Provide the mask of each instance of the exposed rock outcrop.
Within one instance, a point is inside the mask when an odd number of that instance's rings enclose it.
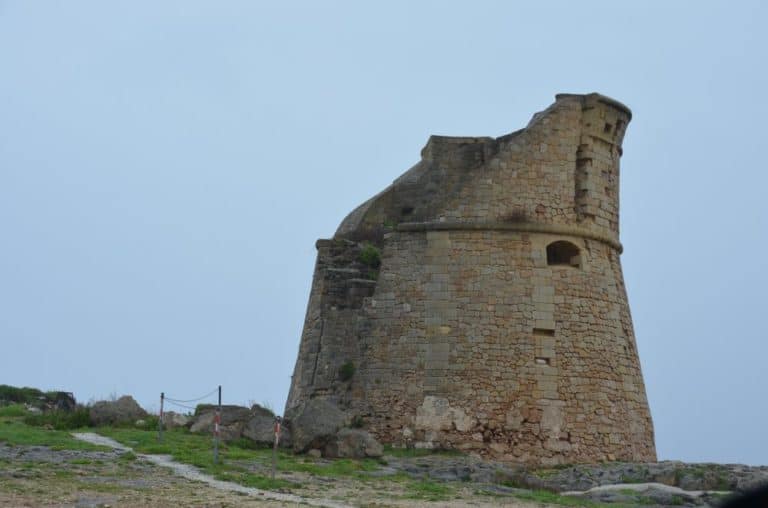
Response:
[[[133,423],[146,417],[147,413],[135,400],[132,396],[126,395],[114,401],[100,401],[95,403],[90,409],[90,421],[93,426]]]
[[[251,410],[246,407],[234,405],[221,405],[220,433],[221,439],[225,441],[230,441],[235,440],[241,437],[246,424],[251,416]],[[204,406],[199,412],[189,430],[194,433],[213,433],[215,420],[216,410],[216,406]]]
[[[323,399],[312,399],[286,412],[286,422],[290,429],[292,437],[292,447],[295,452],[305,452],[311,448],[322,449],[329,441],[348,421],[347,416],[335,405]]]
[[[254,405],[251,410],[251,416],[244,426],[242,434],[245,438],[249,439],[259,445],[270,446],[274,445],[275,433],[275,415],[269,410],[258,405]],[[292,443],[292,437],[290,428],[283,424],[280,433],[279,446],[286,448],[290,448]]]
[[[363,429],[342,428],[331,438],[327,442],[323,450],[323,456],[327,458],[354,458],[379,457],[383,455],[383,446],[369,433]]]
[[[163,413],[163,426],[167,429],[171,429],[181,427],[185,427],[191,424],[192,418],[189,416],[172,411],[168,411]]]

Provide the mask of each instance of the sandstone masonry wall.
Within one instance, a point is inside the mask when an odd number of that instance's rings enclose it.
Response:
[[[327,397],[349,412],[362,418],[368,429],[384,442],[407,446],[456,448],[512,461],[546,464],[611,460],[655,461],[653,432],[621,270],[618,231],[618,183],[621,142],[632,113],[624,106],[599,94],[558,96],[554,104],[534,117],[526,128],[501,138],[431,138],[422,152],[422,160],[377,196],[357,208],[342,223],[333,240],[318,240],[318,258],[300,349],[287,406],[292,407],[311,397]],[[382,264],[375,270],[361,262],[360,251],[366,240],[380,247]],[[339,374],[343,365],[354,365],[354,375],[347,379]]]

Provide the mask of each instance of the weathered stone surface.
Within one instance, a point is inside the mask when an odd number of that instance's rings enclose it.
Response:
[[[768,484],[768,467],[749,466],[736,464],[686,463],[675,461],[664,461],[653,463],[613,463],[590,465],[576,465],[568,467],[538,471],[518,469],[513,470],[519,483],[543,489],[559,491],[586,491],[595,487],[614,484],[636,484],[657,483],[681,488],[687,491],[744,491],[759,485]]]
[[[524,129],[498,138],[455,138],[432,136],[422,151],[422,160],[385,190],[353,211],[341,224],[333,239],[317,241],[318,256],[301,342],[287,405],[287,411],[313,398],[326,398],[351,414],[365,415],[367,429],[381,442],[427,448],[454,448],[508,461],[543,465],[621,460],[642,461],[655,460],[654,436],[619,259],[619,162],[624,134],[632,115],[624,105],[598,94],[565,95],[544,111],[536,114]],[[363,263],[369,243],[377,247],[380,261],[375,267]],[[344,365],[354,365],[353,376],[340,375]]]
[[[362,429],[342,428],[327,443],[323,451],[323,455],[328,458],[353,458],[380,457],[383,453],[383,446],[369,433]]]
[[[347,417],[339,408],[324,399],[312,399],[286,412],[285,418],[291,432],[293,450],[297,452],[304,452],[311,448],[321,449],[347,422]]]
[[[90,418],[91,424],[97,426],[129,423],[133,423],[147,416],[147,414],[131,396],[125,395],[114,401],[100,401],[95,403],[90,409]]]
[[[272,412],[257,405],[252,406],[252,415],[245,425],[243,431],[243,436],[251,440],[260,445],[271,446],[274,444],[275,434],[275,417]],[[281,425],[279,447],[290,448],[292,443],[290,428],[286,425]]]
[[[230,441],[235,440],[241,437],[246,423],[251,418],[251,412],[249,408],[235,405],[223,405],[221,408],[220,433],[221,439],[225,441]],[[215,417],[216,412],[215,407],[206,407],[196,416],[194,421],[190,427],[190,431],[194,433],[213,433]]]
[[[552,469],[476,459],[476,457],[436,454],[417,457],[385,456],[387,465],[384,475],[405,474],[414,478],[444,481],[470,482],[489,490],[509,493],[509,485],[519,489],[545,490],[623,506],[645,506],[649,504],[656,506],[720,506],[724,492],[746,492],[760,485],[768,487],[768,466],[750,466],[735,464],[684,463],[675,461],[651,463],[616,463],[581,465]],[[683,479],[689,476],[703,478],[701,483],[688,483]],[[717,477],[719,482],[711,483],[705,477]],[[507,488],[500,488],[497,484],[504,484]]]
[[[163,422],[164,428],[171,429],[180,427],[184,427],[190,424],[192,420],[189,416],[172,411],[168,411],[163,413]]]
[[[680,488],[667,486],[663,484],[628,484],[602,487],[598,487],[588,492],[571,496],[587,499],[601,503],[607,503],[625,505],[636,505],[640,499],[646,504],[651,504],[655,506],[710,506],[701,492],[688,492]]]

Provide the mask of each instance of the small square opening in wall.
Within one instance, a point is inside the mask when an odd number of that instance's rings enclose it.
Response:
[[[551,360],[550,358],[542,357],[536,357],[534,362],[538,365],[549,365],[551,364]]]
[[[605,123],[604,128],[604,133],[611,133],[613,126],[609,123]]]
[[[546,248],[548,265],[558,265],[565,266],[580,267],[581,263],[579,248],[571,242],[560,240],[549,244]]]

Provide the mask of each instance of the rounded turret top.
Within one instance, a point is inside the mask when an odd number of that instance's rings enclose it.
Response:
[[[575,234],[600,239],[620,250],[618,217],[619,165],[624,135],[631,118],[631,109],[618,101],[597,93],[584,94],[557,94],[555,103],[534,115],[526,127],[497,138],[431,136],[421,153],[421,160],[384,190],[357,208],[344,219],[335,234],[349,238],[373,237],[389,230],[419,227],[430,229],[459,228],[491,228],[536,231],[569,229]]]
[[[605,104],[621,111],[628,115],[630,120],[632,117],[632,112],[629,107],[619,101],[604,95],[595,92],[587,94],[576,94],[564,93],[556,94],[555,97],[556,101],[568,98],[579,98],[583,100],[599,102]]]

